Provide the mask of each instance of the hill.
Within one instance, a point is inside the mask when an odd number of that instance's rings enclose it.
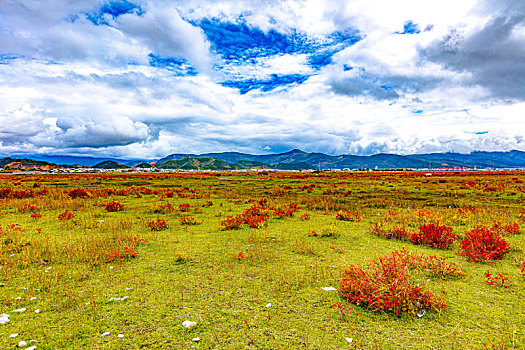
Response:
[[[93,168],[98,169],[124,169],[129,168],[129,167],[123,164],[113,161],[103,161],[93,166]]]

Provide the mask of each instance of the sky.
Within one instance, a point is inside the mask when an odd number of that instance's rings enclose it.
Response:
[[[0,0],[0,155],[31,154],[79,155],[155,159],[174,153],[199,153],[233,151],[260,154],[285,152],[295,148],[310,152],[364,155],[383,153],[412,154],[417,153],[525,150],[525,1],[511,0],[323,0],[75,0]]]

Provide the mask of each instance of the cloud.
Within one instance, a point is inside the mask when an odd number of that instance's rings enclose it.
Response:
[[[285,151],[293,148],[337,154],[347,153],[368,154],[379,152],[415,153],[419,152],[524,149],[525,43],[524,5],[514,1],[449,0],[433,1],[402,0],[397,2],[374,0],[337,1],[299,0],[218,0],[173,1],[159,0],[52,0],[44,2],[3,2],[0,11],[0,153],[41,152],[148,158],[159,158],[174,152],[240,151],[262,153]]]

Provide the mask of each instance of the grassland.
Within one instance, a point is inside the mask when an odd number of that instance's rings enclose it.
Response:
[[[13,348],[22,340],[39,349],[342,349],[525,349],[525,277],[516,264],[524,255],[524,233],[503,235],[511,250],[498,262],[475,263],[458,254],[460,240],[471,230],[480,225],[491,226],[495,223],[525,225],[525,172],[434,173],[431,178],[416,172],[400,173],[310,173],[210,174],[18,175],[0,176],[0,313],[9,315],[9,322],[0,325],[0,349]],[[322,287],[340,288],[343,269],[350,265],[366,267],[381,257],[404,248],[409,252],[440,257],[463,271],[463,276],[444,279],[421,272],[412,274],[416,281],[444,299],[446,308],[419,315],[405,312],[397,316],[387,310],[373,311],[365,305],[357,306],[340,297],[338,291],[324,291]],[[458,238],[449,249],[438,249],[371,234],[375,224],[401,225],[415,231],[422,225],[437,222],[451,227]],[[237,229],[225,229],[225,222],[263,201],[266,218],[250,227],[245,223]],[[486,272],[507,277],[506,283],[487,284]],[[129,256],[109,262],[115,248],[121,255],[127,246]],[[353,213],[351,221],[335,220],[338,212]],[[107,203],[119,202],[124,210],[107,211]],[[188,329],[181,324],[187,320],[197,323]]]

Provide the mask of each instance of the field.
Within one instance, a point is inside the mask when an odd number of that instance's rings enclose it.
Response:
[[[433,173],[431,177],[419,172],[379,173],[269,173],[107,174],[63,175],[0,175],[0,314],[0,349],[15,348],[21,341],[40,349],[342,349],[525,349],[525,172]]]

